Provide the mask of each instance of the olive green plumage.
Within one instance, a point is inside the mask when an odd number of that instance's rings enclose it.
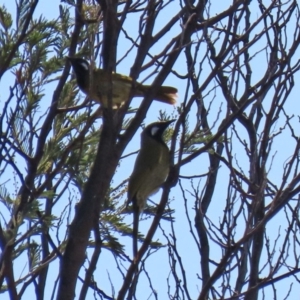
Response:
[[[133,225],[133,252],[135,257],[137,253],[137,243],[138,229],[139,215],[143,210],[146,204],[147,198],[158,190],[164,182],[169,172],[170,166],[170,157],[169,150],[162,137],[165,130],[174,120],[169,121],[153,123],[147,126],[143,131],[141,135],[141,147],[135,163],[133,171],[128,183],[128,201],[133,203],[134,218]]]
[[[108,74],[104,69],[96,69],[90,70],[90,65],[85,59],[73,57],[67,57],[71,64],[74,70],[79,88],[92,99],[100,103],[106,108],[108,105],[108,95],[111,89],[112,90],[113,108],[118,108],[127,101],[128,101],[133,83],[132,77],[125,76],[117,73]],[[166,86],[162,86],[157,89],[155,96],[155,100],[169,104],[175,104],[177,96],[177,88]],[[144,97],[150,88],[150,86],[136,82],[133,97]],[[110,87],[110,81],[112,81],[112,87]]]

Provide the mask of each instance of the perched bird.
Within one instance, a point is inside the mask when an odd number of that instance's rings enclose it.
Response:
[[[67,57],[71,64],[75,73],[77,79],[77,83],[82,92],[89,96],[91,99],[100,103],[105,107],[109,106],[107,97],[110,91],[110,80],[112,80],[112,104],[113,108],[119,108],[124,102],[128,101],[133,83],[132,77],[125,76],[117,73],[108,74],[104,69],[96,69],[90,70],[90,65],[85,59],[74,57]],[[155,96],[155,100],[169,104],[175,104],[177,96],[177,88],[167,86],[163,86],[158,88]],[[150,88],[150,86],[135,82],[134,97],[144,97]],[[90,77],[90,76],[92,76],[92,81]]]
[[[133,202],[133,213],[134,217],[133,222],[133,254],[136,258],[137,250],[138,224],[140,214],[143,210],[146,204],[147,198],[152,194],[156,192],[164,182],[169,172],[170,164],[170,157],[169,150],[162,137],[165,130],[174,120],[162,122],[156,122],[149,125],[144,129],[141,135],[141,147],[135,163],[134,168],[129,180],[128,191],[128,203]]]

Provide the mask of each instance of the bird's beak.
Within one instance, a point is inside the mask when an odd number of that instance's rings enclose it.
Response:
[[[74,62],[75,62],[74,58],[69,56],[66,56],[66,61],[70,63],[72,67],[74,66]]]
[[[175,121],[177,120],[175,119],[171,119],[173,120],[163,121],[162,123],[162,127],[164,131],[169,125]]]
[[[176,119],[172,119],[172,120],[165,121],[165,122],[167,125],[168,126],[172,123],[176,121]]]
[[[72,66],[75,60],[75,58],[74,57],[66,56],[66,60],[71,63]]]

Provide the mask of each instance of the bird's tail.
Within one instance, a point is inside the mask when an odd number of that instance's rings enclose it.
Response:
[[[169,86],[162,86],[158,88],[154,98],[157,101],[173,105],[176,104],[177,99],[178,95],[177,94],[178,90],[176,88]],[[142,85],[144,94],[145,95],[150,88],[150,86],[146,85]]]
[[[138,233],[139,217],[140,213],[139,208],[137,204],[137,202],[134,198],[133,203],[133,234],[132,232],[133,238],[133,260],[135,260],[137,256],[138,248]]]

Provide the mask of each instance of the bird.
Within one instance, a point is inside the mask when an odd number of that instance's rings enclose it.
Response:
[[[175,119],[161,122],[156,122],[149,125],[141,132],[141,147],[135,162],[132,174],[131,174],[128,185],[128,203],[132,202],[133,210],[133,256],[136,257],[137,253],[138,227],[140,213],[143,211],[148,197],[158,191],[168,175],[170,167],[170,156],[169,149],[163,139],[163,134],[168,126],[175,121]]]
[[[134,81],[131,77],[119,74],[114,72],[110,75],[106,70],[95,68],[91,71],[89,62],[83,58],[77,57],[66,57],[70,62],[76,76],[78,86],[82,92],[86,94],[91,99],[100,103],[105,107],[108,107],[108,96],[110,92],[110,79],[112,82],[112,108],[120,108],[129,98],[133,84],[135,87],[133,90],[133,97],[144,97],[150,89],[151,85],[144,85]],[[177,89],[170,86],[162,86],[157,89],[154,99],[161,102],[173,105],[176,104],[177,94]]]

